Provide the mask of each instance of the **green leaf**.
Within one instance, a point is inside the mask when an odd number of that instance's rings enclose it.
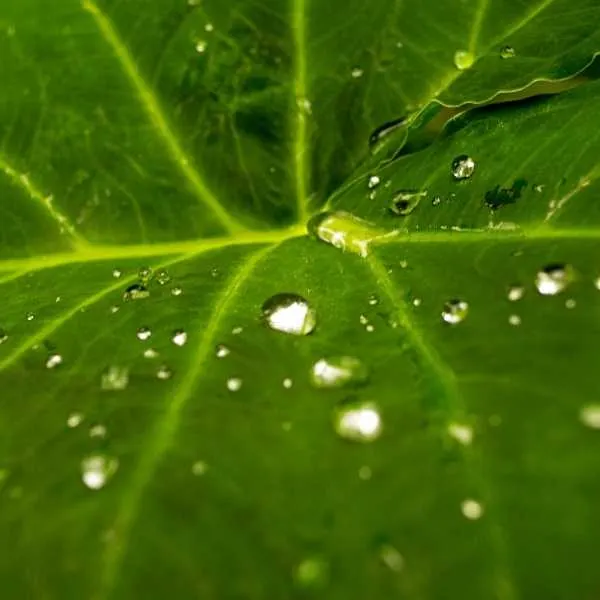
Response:
[[[420,129],[445,106],[477,105],[532,84],[575,76],[591,63],[600,46],[600,6],[592,0],[441,2],[431,1],[131,0],[5,0],[0,10],[2,89],[0,93],[0,282],[4,299],[0,319],[0,531],[7,542],[0,554],[4,598],[348,598],[593,598],[600,585],[596,570],[599,420],[594,376],[597,329],[597,138],[597,82],[556,97],[472,110],[450,120],[438,140],[419,152],[389,161],[412,129]],[[316,315],[315,329],[297,301],[286,315],[305,335],[289,335],[268,326],[264,303],[280,294],[298,294]],[[314,364],[322,359],[357,370],[346,385],[329,389],[315,381]],[[451,176],[452,161],[463,154],[475,160],[474,174],[460,183]],[[562,263],[563,280],[549,269],[545,286],[566,288],[545,298],[536,291],[536,273]],[[405,123],[384,139],[386,152],[369,156],[369,138],[392,123]],[[525,290],[522,300],[508,300],[510,286]]]

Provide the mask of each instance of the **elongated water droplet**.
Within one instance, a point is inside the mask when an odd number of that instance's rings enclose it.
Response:
[[[390,135],[402,129],[406,123],[406,117],[402,117],[402,118],[384,123],[371,134],[369,140],[369,145],[372,153],[377,154],[384,146],[388,145],[383,143],[388,138],[394,136]]]
[[[230,353],[230,349],[226,346],[222,344],[220,344],[216,346],[215,351],[217,358],[223,358],[229,355]]]
[[[483,514],[483,507],[478,501],[471,499],[465,499],[461,504],[461,510],[464,516],[468,519],[472,520],[476,520],[480,518]]]
[[[600,404],[591,404],[583,407],[580,412],[580,420],[584,425],[593,429],[600,429]]]
[[[111,391],[120,391],[127,388],[129,381],[129,369],[126,367],[115,365],[111,365],[101,374],[101,389]]]
[[[376,404],[372,402],[346,402],[336,409],[334,417],[334,425],[336,433],[342,438],[350,441],[366,443],[374,441],[380,436],[382,428],[382,422],[380,414]]]
[[[243,382],[241,378],[237,377],[232,377],[227,380],[227,389],[230,391],[235,392],[240,390],[243,384]]]
[[[555,295],[564,291],[575,278],[575,272],[571,265],[557,263],[548,265],[541,270],[536,274],[535,283],[538,292],[543,295]]]
[[[465,70],[470,68],[474,64],[475,58],[474,54],[466,50],[457,50],[454,55],[454,64],[458,70]]]
[[[516,53],[513,47],[507,45],[501,48],[500,53],[501,58],[504,59],[514,58],[516,55]]]
[[[321,389],[332,388],[338,388],[350,385],[359,385],[366,382],[368,377],[368,371],[365,365],[358,358],[350,356],[333,356],[318,360],[313,366],[311,370],[311,381],[314,386]]]
[[[82,422],[84,418],[83,414],[78,412],[74,412],[69,415],[67,419],[67,426],[70,428],[75,428],[79,426]]]
[[[445,322],[453,325],[462,322],[467,316],[469,308],[468,303],[462,300],[454,299],[445,304],[442,313],[442,318]]]
[[[118,469],[118,459],[101,454],[94,454],[83,459],[81,464],[82,478],[83,483],[91,490],[98,490],[104,487]]]
[[[160,365],[156,373],[157,378],[161,380],[167,380],[171,378],[173,374],[172,370],[166,365]]]
[[[262,317],[267,326],[274,330],[293,335],[306,335],[311,333],[315,329],[316,323],[316,312],[309,304],[307,300],[298,294],[288,293],[281,293],[273,296],[263,303],[262,310]]]
[[[46,368],[50,369],[54,369],[55,368],[63,363],[63,356],[57,353],[51,353],[47,359],[46,364]]]
[[[5,330],[1,329],[0,330],[0,344],[2,344],[8,340],[8,335]]]
[[[187,341],[187,334],[183,329],[179,329],[174,331],[172,337],[172,341],[175,345],[180,346],[180,347],[185,345]]]
[[[317,215],[308,222],[308,231],[316,238],[341,250],[357,254],[363,257],[368,256],[370,245],[382,239],[396,236],[397,232],[387,232],[366,221],[346,212],[340,211],[336,212],[325,212]]]
[[[144,341],[148,340],[151,336],[152,335],[152,331],[147,327],[140,327],[136,333],[137,338],[142,341]]]
[[[143,299],[149,297],[150,293],[146,286],[140,283],[134,283],[128,287],[125,291],[122,298],[126,301]]]
[[[509,301],[517,301],[523,298],[525,292],[525,288],[520,285],[514,285],[509,287],[507,295]]]
[[[451,170],[453,176],[455,180],[462,180],[469,179],[474,173],[476,166],[475,161],[467,155],[459,155],[452,161]]]
[[[411,189],[397,190],[391,199],[390,210],[395,214],[401,216],[406,216],[413,212],[423,198],[427,196],[427,191],[422,191]]]

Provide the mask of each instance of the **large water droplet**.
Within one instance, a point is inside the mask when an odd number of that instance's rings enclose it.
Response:
[[[465,70],[470,68],[474,64],[475,60],[474,54],[466,50],[457,50],[454,55],[454,63],[457,69],[461,70]]]
[[[464,180],[470,178],[474,173],[476,166],[475,161],[467,155],[459,155],[452,161],[451,170],[453,176],[455,180]]]
[[[422,191],[411,189],[397,190],[391,199],[390,210],[395,214],[401,216],[406,216],[413,212],[423,198],[427,196],[427,191]]]
[[[334,417],[334,425],[336,433],[342,438],[350,441],[366,443],[374,441],[380,436],[382,428],[382,420],[377,405],[372,402],[346,402],[336,409]]]
[[[350,356],[333,356],[318,360],[313,366],[311,370],[311,381],[314,386],[321,389],[328,388],[338,388],[350,385],[358,385],[366,382],[368,375],[368,371],[365,365],[358,358]]]
[[[573,267],[568,264],[549,264],[536,274],[535,283],[538,292],[543,295],[555,295],[564,291],[575,278],[575,273]]]
[[[140,283],[134,283],[128,287],[125,291],[123,295],[123,299],[127,301],[132,300],[137,300],[147,298],[150,294],[150,293],[146,286]]]
[[[115,365],[111,365],[101,374],[101,389],[111,391],[119,391],[127,388],[129,381],[129,369],[126,367]]]
[[[82,460],[81,466],[83,483],[91,490],[98,490],[104,487],[109,480],[114,475],[118,468],[118,460],[101,454],[95,454],[87,457]]]
[[[444,322],[454,325],[462,322],[467,316],[469,308],[468,303],[462,300],[454,299],[445,304],[441,315]]]
[[[173,332],[172,337],[172,341],[175,345],[180,346],[180,347],[185,345],[187,341],[187,333],[182,329],[178,329]]]
[[[306,299],[296,294],[290,293],[281,293],[273,296],[263,303],[262,310],[262,317],[264,321],[271,329],[285,333],[295,335],[306,335],[311,333],[315,329],[316,323],[316,311],[311,307]]]

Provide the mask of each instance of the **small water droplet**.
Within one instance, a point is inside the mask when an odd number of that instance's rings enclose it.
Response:
[[[371,479],[372,477],[372,470],[369,466],[365,465],[364,465],[359,468],[358,475],[359,479],[363,481],[367,481]]]
[[[415,298],[414,298],[412,302],[414,307],[418,307],[421,306],[422,302],[422,299],[417,297]]]
[[[110,313],[113,314],[117,313],[120,309],[121,308],[117,305],[112,305],[109,310]]]
[[[230,349],[226,346],[222,344],[218,344],[215,349],[215,353],[218,359],[219,358],[223,358],[229,355],[230,353]]]
[[[364,71],[362,68],[356,67],[352,69],[351,74],[353,78],[359,78],[363,76],[364,72]]]
[[[122,272],[120,269],[116,268],[112,270],[112,276],[117,279],[122,277]]]
[[[459,155],[452,161],[451,168],[452,175],[455,180],[462,180],[469,179],[474,173],[476,166],[475,161],[467,155]]]
[[[141,281],[146,284],[149,282],[152,277],[153,271],[151,267],[144,266],[146,267],[141,267],[138,272],[138,275]]]
[[[152,359],[158,357],[159,355],[158,351],[154,348],[148,348],[144,351],[143,355],[145,358]]]
[[[383,563],[390,569],[395,572],[399,572],[403,569],[404,565],[404,560],[402,556],[398,550],[389,544],[385,544],[380,548],[379,555]]]
[[[441,204],[442,198],[439,196],[434,196],[432,199],[432,204],[433,206],[437,206]]]
[[[81,464],[82,478],[83,483],[91,490],[98,490],[104,487],[118,469],[118,459],[100,454],[94,454],[83,459]]]
[[[368,187],[369,189],[373,189],[379,186],[381,181],[378,175],[371,175],[368,181]]]
[[[382,422],[380,414],[376,404],[371,402],[345,402],[336,409],[334,417],[334,425],[336,433],[342,438],[346,440],[365,443],[374,441],[380,436],[382,429]]]
[[[8,339],[8,335],[5,330],[1,329],[0,330],[0,344],[1,344],[5,343]]]
[[[176,286],[172,288],[171,293],[174,296],[178,296],[182,295],[183,291],[181,287],[177,286]]]
[[[89,432],[89,436],[92,438],[97,438],[102,439],[106,438],[107,433],[107,429],[105,425],[101,424],[97,424],[90,427]]]
[[[544,190],[544,185],[540,184],[537,184],[533,186],[533,188],[534,192],[538,193],[542,193]]]
[[[368,304],[371,306],[375,306],[379,304],[379,299],[377,295],[373,294],[370,297],[369,295]]]
[[[473,438],[473,430],[471,426],[461,423],[454,422],[449,424],[447,429],[450,436],[460,443],[464,445],[471,445]]]
[[[368,370],[361,360],[352,356],[331,356],[333,357],[322,358],[314,363],[310,374],[311,382],[316,388],[323,389],[338,388],[350,385],[359,385],[365,383],[368,378]]]
[[[522,320],[520,316],[516,314],[511,314],[508,319],[509,324],[513,326],[517,326],[521,325]]]
[[[311,307],[306,299],[296,294],[290,293],[279,293],[266,300],[262,307],[262,317],[267,326],[274,330],[293,335],[306,335],[311,333],[315,329],[316,323],[316,311]]]
[[[390,208],[391,212],[400,216],[406,216],[413,212],[421,201],[427,194],[427,191],[422,191],[411,189],[397,190],[393,196],[391,201]]]
[[[209,33],[214,31],[214,25],[211,23],[207,23],[204,28],[206,32],[210,32]]]
[[[191,470],[193,474],[193,475],[198,476],[204,475],[206,473],[208,466],[204,461],[196,461],[192,466]]]
[[[454,61],[455,67],[459,70],[465,70],[470,68],[474,64],[475,60],[474,54],[466,50],[457,50],[454,55]]]
[[[285,378],[283,381],[283,387],[286,389],[290,389],[293,385],[293,380],[290,378]]]
[[[50,369],[54,369],[55,368],[63,363],[63,356],[57,353],[51,353],[47,359],[46,364],[46,368]]]
[[[187,333],[182,329],[178,329],[173,332],[172,337],[172,341],[175,345],[180,346],[180,347],[185,345],[187,341]]]
[[[538,292],[543,295],[555,295],[565,290],[575,277],[575,273],[573,267],[569,265],[556,263],[548,265],[541,270],[536,274],[535,283]]]
[[[475,500],[471,499],[465,499],[461,504],[461,510],[464,516],[468,519],[472,520],[476,520],[480,518],[483,514],[483,507],[480,503]]]
[[[297,101],[297,105],[301,113],[308,115],[312,114],[312,105],[311,101],[307,98],[298,98]]]
[[[150,293],[146,286],[140,283],[134,283],[128,287],[125,291],[122,298],[126,301],[143,299],[149,297]]]
[[[239,326],[237,326],[231,329],[233,330],[231,331],[233,335],[238,335],[242,333],[243,331],[243,327]]]
[[[84,416],[83,414],[78,412],[74,412],[69,415],[67,419],[67,426],[70,428],[75,428],[79,426],[82,422],[84,420]]]
[[[208,43],[204,40],[197,40],[195,47],[196,52],[201,54],[205,52],[207,48]]]
[[[295,568],[293,576],[297,585],[304,588],[317,588],[322,587],[326,584],[328,577],[329,567],[326,561],[320,557],[309,557],[301,561]]]
[[[565,301],[565,307],[568,309],[574,309],[576,306],[576,300],[572,298],[570,298]]]
[[[500,51],[500,57],[503,59],[507,59],[516,57],[516,53],[513,47],[507,45],[507,46],[502,47]]]
[[[171,282],[171,277],[169,273],[165,270],[159,270],[156,275],[156,279],[160,286],[165,285]]]
[[[469,311],[469,306],[467,302],[457,299],[453,299],[445,304],[441,315],[443,320],[447,323],[454,325],[464,321]]]
[[[158,379],[163,380],[167,380],[171,378],[173,374],[172,370],[166,365],[161,365],[157,370],[156,375]]]
[[[591,404],[583,407],[580,412],[580,420],[584,425],[593,429],[600,429],[600,404]]]
[[[126,367],[116,365],[112,365],[107,367],[101,376],[101,389],[111,391],[120,391],[127,388],[129,381],[129,369]]]
[[[144,341],[149,340],[152,335],[152,331],[147,327],[142,327],[137,330],[136,335],[139,340]]]
[[[31,321],[35,319],[35,314],[32,312],[27,312],[26,315],[26,319],[27,321]]]
[[[236,377],[232,377],[227,380],[227,389],[232,392],[236,392],[240,390],[243,384],[243,382],[241,378]]]
[[[522,299],[525,293],[525,288],[520,285],[513,285],[509,287],[507,294],[508,300],[513,302]]]

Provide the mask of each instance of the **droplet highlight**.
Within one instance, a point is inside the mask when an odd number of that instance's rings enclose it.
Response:
[[[262,318],[266,325],[273,330],[288,334],[301,336],[310,334],[316,328],[316,311],[310,305],[307,300],[298,294],[290,293],[281,293],[273,296],[264,302],[262,309]]]

